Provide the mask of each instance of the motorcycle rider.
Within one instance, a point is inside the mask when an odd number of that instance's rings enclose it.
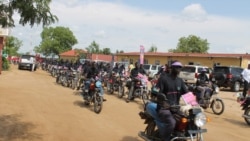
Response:
[[[126,65],[122,64],[121,65],[119,68],[119,73],[120,75],[124,75],[125,71],[125,66]]]
[[[119,71],[119,63],[116,63],[114,68],[111,70],[115,73],[118,73]]]
[[[188,91],[183,80],[184,79],[179,78],[178,76],[182,67],[181,63],[177,61],[175,61],[175,62],[171,64],[171,70],[170,74],[164,75],[158,82],[159,89],[159,93],[160,93],[157,98],[157,108],[156,110],[158,114],[159,119],[161,123],[165,123],[163,127],[159,128],[161,139],[165,141],[170,141],[171,135],[175,127],[176,121],[173,116],[170,110],[170,106],[175,105],[179,105],[180,97],[184,94],[188,92]],[[167,100],[160,98],[163,94],[164,96]]]
[[[163,65],[165,66],[161,66],[161,67],[157,73],[156,75],[160,76],[159,77],[166,74],[169,74],[169,68],[168,64]]]
[[[144,74],[142,75],[146,75],[146,72],[144,68],[143,69],[143,64],[140,64],[139,67],[139,73]]]
[[[202,72],[198,75],[196,83],[197,89],[200,93],[197,97],[199,103],[202,104],[204,96],[205,91],[208,87],[209,89],[209,82],[210,84],[208,76],[206,74],[207,70],[204,68],[202,68],[201,71]]]
[[[85,83],[86,83],[86,88],[89,89],[90,83],[90,81],[96,78],[96,76],[100,75],[99,74],[99,70],[98,70],[96,65],[95,62],[91,62],[89,66],[88,65],[85,71],[86,75],[86,77],[87,79]],[[104,97],[104,93],[102,87],[100,89],[102,97],[103,95]],[[105,100],[103,96],[103,101],[106,101],[106,98]]]
[[[128,97],[126,101],[127,102],[129,102],[131,100],[133,92],[134,92],[134,88],[135,84],[138,80],[136,78],[138,75],[140,70],[139,65],[136,61],[135,63],[135,67],[131,70],[130,76],[132,80],[131,83],[131,85],[129,91]]]

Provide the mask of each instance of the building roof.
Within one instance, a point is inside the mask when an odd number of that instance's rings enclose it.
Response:
[[[147,56],[174,56],[181,57],[185,56],[196,57],[214,57],[225,58],[223,57],[230,58],[243,58],[250,59],[250,54],[230,54],[214,53],[178,53],[162,52],[145,52],[144,55]],[[140,55],[140,52],[128,52],[126,53],[119,53],[115,55],[120,56],[127,56],[125,55],[135,56]]]
[[[78,54],[77,50],[70,50],[65,52],[64,52],[59,55],[60,56],[65,56],[74,57],[78,56]],[[87,51],[85,50],[79,50],[83,52],[83,53],[87,53]]]

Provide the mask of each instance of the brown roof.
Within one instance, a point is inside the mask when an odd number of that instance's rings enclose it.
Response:
[[[214,53],[178,53],[162,52],[145,52],[144,55],[147,56],[176,56],[181,57],[185,56],[196,57],[217,57],[224,58],[222,57],[233,58],[245,58],[250,59],[250,54],[230,54]],[[126,53],[119,53],[115,55],[120,56],[124,56],[128,55],[135,56],[140,55],[140,52],[128,52]]]
[[[77,50],[71,50],[64,52],[59,55],[60,56],[67,56],[76,57],[78,55]],[[82,52],[87,53],[87,51],[85,50],[81,50]]]

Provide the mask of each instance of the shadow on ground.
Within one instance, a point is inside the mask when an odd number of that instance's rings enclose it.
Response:
[[[126,136],[122,138],[121,141],[140,141],[138,138],[129,136]],[[138,132],[139,132],[139,131],[138,130]]]
[[[23,140],[37,140],[42,139],[42,135],[41,134],[33,133],[32,131],[36,126],[33,124],[28,122],[24,122],[20,121],[20,115],[0,115],[0,141],[6,141]]]

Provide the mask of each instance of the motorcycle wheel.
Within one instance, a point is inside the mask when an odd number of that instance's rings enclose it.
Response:
[[[109,84],[109,94],[113,94],[114,92],[114,84]]]
[[[123,86],[119,86],[118,89],[118,97],[121,98],[124,96],[124,87]]]
[[[100,97],[98,93],[94,95],[96,95],[94,98],[94,109],[95,113],[99,114],[101,112],[103,104],[103,98],[101,95]]]
[[[59,84],[60,84],[60,76],[57,76],[56,79],[56,83]]]
[[[142,94],[142,99],[144,106],[146,104],[149,98],[148,94],[145,90]]]
[[[224,111],[225,106],[224,108],[224,102],[220,99],[216,99],[212,101],[211,106],[213,113],[217,115],[221,115]]]
[[[114,92],[113,86],[112,85],[109,92],[111,94],[115,93]]]
[[[74,79],[72,79],[71,82],[71,87],[73,91],[76,87],[76,84]]]
[[[250,117],[250,107],[249,107],[245,109],[244,114],[246,116]],[[249,125],[250,125],[250,118],[244,118],[245,122]]]

